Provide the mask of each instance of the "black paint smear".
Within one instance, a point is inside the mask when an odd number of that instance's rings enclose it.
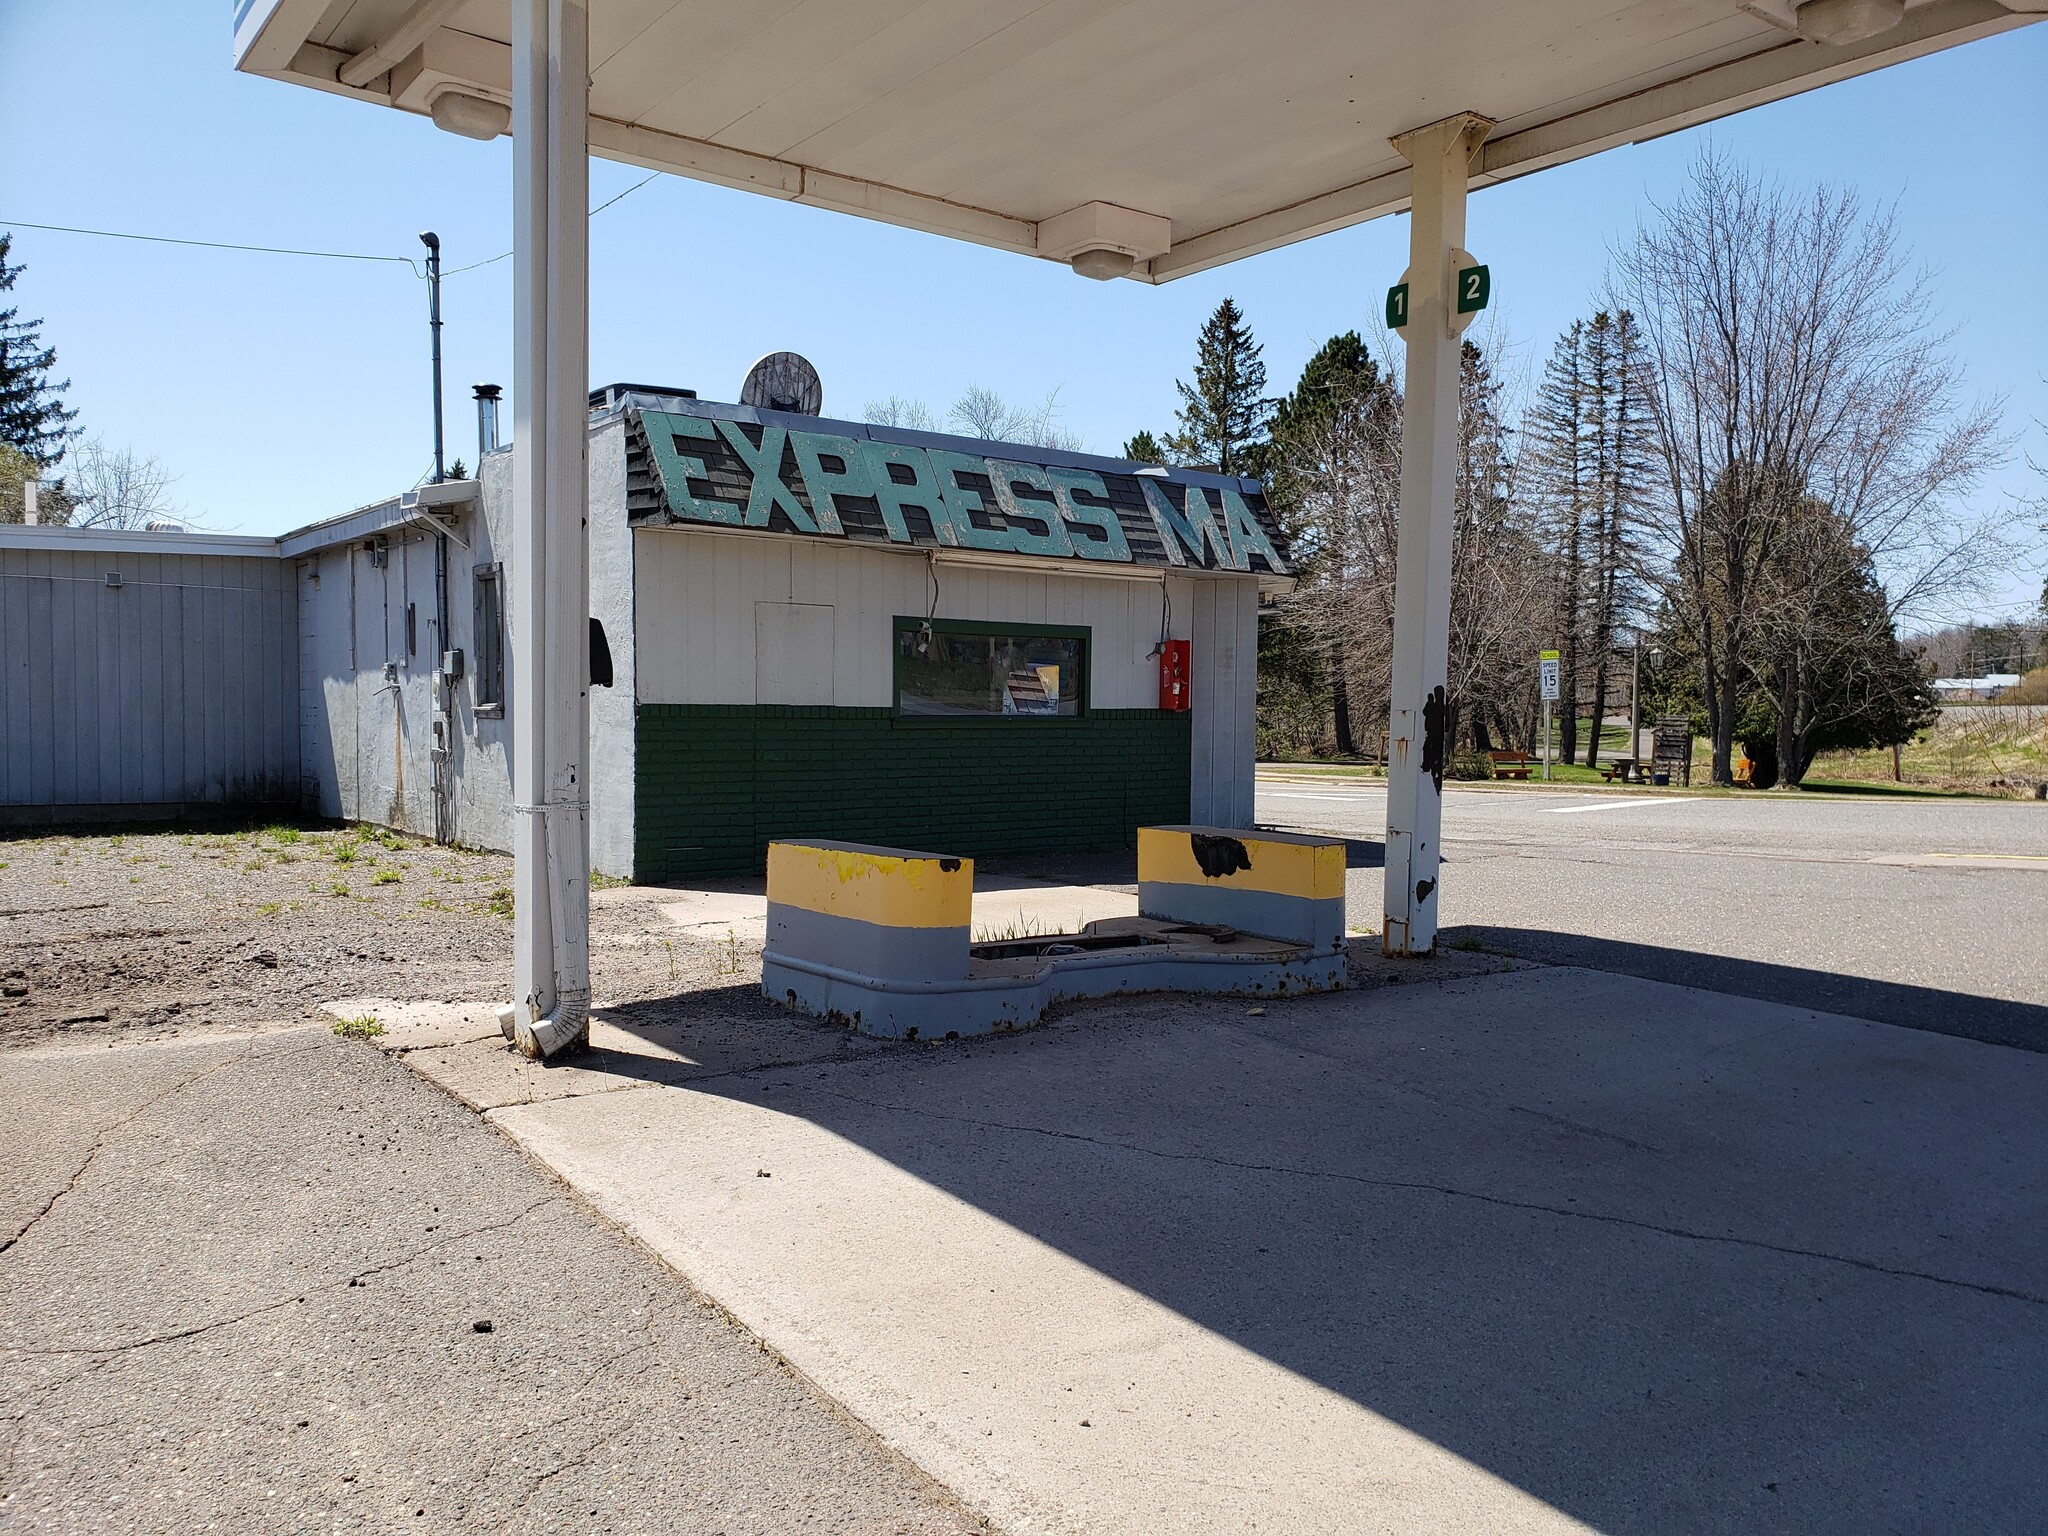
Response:
[[[1436,887],[1436,882],[1432,880],[1425,880],[1418,882],[1415,891],[1415,901],[1418,906],[1425,902]]]
[[[1429,774],[1438,793],[1442,790],[1445,768],[1445,738],[1448,709],[1445,688],[1440,685],[1431,692],[1423,706],[1424,736],[1420,766],[1422,771]]]
[[[957,858],[941,858],[939,862],[939,866],[943,872],[957,872],[961,867],[961,860]]]
[[[1190,834],[1191,848],[1194,856],[1205,877],[1219,879],[1241,870],[1249,871],[1252,867],[1248,852],[1242,842],[1233,838]]]

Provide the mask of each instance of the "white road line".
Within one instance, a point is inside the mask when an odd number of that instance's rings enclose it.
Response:
[[[1336,794],[1325,793],[1315,794],[1295,793],[1283,791],[1260,790],[1260,798],[1300,800],[1323,803],[1355,803],[1363,797],[1358,795]]]
[[[1545,807],[1545,812],[1552,814],[1570,814],[1657,805],[1686,803],[1682,797],[1643,797],[1626,800],[1601,802],[1583,805],[1562,807]]]

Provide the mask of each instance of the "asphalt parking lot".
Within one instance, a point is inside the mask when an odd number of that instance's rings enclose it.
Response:
[[[2032,802],[1948,799],[1859,800],[1817,795],[1711,798],[1453,785],[1446,791],[1441,915],[1446,945],[1474,944],[1549,963],[1578,965],[2039,1050],[2048,1048],[2048,806]],[[1380,841],[1385,824],[1385,789],[1373,783],[1322,783],[1264,777],[1257,802],[1261,823],[1354,838],[1349,894],[1353,922],[1373,926],[1381,909]]]

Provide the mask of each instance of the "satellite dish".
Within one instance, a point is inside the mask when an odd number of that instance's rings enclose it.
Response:
[[[740,403],[759,409],[814,416],[820,415],[822,408],[822,384],[816,368],[800,354],[788,351],[776,351],[763,356],[748,371],[740,393]]]

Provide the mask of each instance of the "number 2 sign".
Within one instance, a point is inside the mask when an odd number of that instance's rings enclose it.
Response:
[[[1484,263],[1461,268],[1457,274],[1456,311],[1461,314],[1475,313],[1486,308],[1490,298],[1490,270]]]

